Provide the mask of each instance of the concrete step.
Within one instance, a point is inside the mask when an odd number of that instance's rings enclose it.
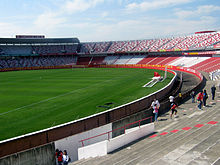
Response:
[[[190,99],[189,101],[180,106],[181,107],[178,111],[179,118],[171,120],[169,118],[169,112],[158,119],[164,119],[155,124],[157,137],[153,138],[146,137],[139,140],[103,157],[93,158],[87,159],[82,161],[78,161],[71,165],[79,164],[84,165],[89,165],[93,164],[97,165],[102,164],[108,165],[117,164],[152,164],[156,160],[161,159],[154,164],[167,164],[166,160],[163,159],[165,155],[172,155],[174,152],[176,155],[178,150],[182,151],[181,152],[176,159],[180,158],[180,157],[189,152],[191,152],[200,146],[207,137],[208,135],[213,134],[217,131],[216,125],[209,125],[206,123],[212,120],[220,121],[220,114],[216,107],[217,101],[209,104],[209,108],[205,107],[203,111],[197,111],[197,104],[192,104]],[[182,128],[188,126],[193,128],[188,131],[181,130]],[[197,124],[205,124],[203,127],[199,128],[194,127]],[[170,131],[178,128],[179,132],[177,133],[170,133]],[[158,134],[160,134],[164,132],[168,132],[168,134],[163,136]],[[192,158],[190,163],[195,163]],[[175,161],[172,163],[176,164],[179,162]],[[216,162],[219,162],[216,157]],[[201,154],[205,154],[205,152]]]
[[[157,142],[159,138],[161,144],[162,140],[165,137],[156,137],[156,138],[149,139],[151,138],[143,139],[139,142],[132,145],[127,148],[129,149],[124,149],[115,153],[118,155],[121,155],[119,156],[115,156],[115,154],[108,154],[108,156],[104,158],[102,157],[94,162],[94,160],[88,161],[88,163],[89,165],[92,162],[96,164],[109,164],[109,162],[114,162],[117,164],[122,164],[126,163],[130,158],[130,160],[136,158],[142,150],[148,148],[147,145]],[[198,124],[195,120],[192,120],[192,118],[186,118],[184,124],[183,122],[179,123],[178,121],[173,121],[176,123],[174,124],[169,124],[171,125],[169,129],[169,130],[176,129],[181,129],[184,125],[185,122],[185,124],[189,125]],[[211,111],[207,113],[209,114],[203,114],[200,116],[193,116],[198,118],[195,118],[202,123],[202,121],[206,122],[210,120],[211,120],[213,115],[216,116],[216,111]],[[171,139],[172,142],[172,136],[175,136],[174,132],[173,134],[168,134],[164,140],[165,145],[167,144],[167,140]],[[149,150],[151,152],[155,152],[153,151]],[[154,144],[154,145],[158,145],[159,144]],[[207,117],[210,116],[210,118]],[[183,131],[182,131],[183,133],[185,132]],[[181,136],[183,135],[178,135]],[[83,163],[86,164],[87,164],[87,163]]]
[[[220,158],[219,158],[211,165],[219,165],[220,163]]]
[[[220,140],[219,135],[220,137],[220,132],[218,132],[218,138],[216,142],[212,144],[210,142],[210,145],[207,149],[200,153],[198,153],[198,156],[193,158],[193,160],[188,163],[188,165],[201,164],[214,164],[220,157]],[[208,140],[211,141],[211,139]]]
[[[142,165],[149,164],[155,164],[155,162],[154,161],[159,159],[163,157],[173,151],[175,153],[177,153],[179,147],[179,150],[183,153],[192,148],[192,146],[188,145],[193,139],[197,138],[197,143],[198,143],[206,137],[208,133],[209,133],[212,131],[216,131],[217,128],[217,130],[219,129],[215,126],[204,125],[203,127],[199,128],[195,128],[195,127],[190,130],[186,132],[177,133],[176,135],[169,139],[157,140],[159,141],[157,145],[156,143],[152,148],[148,148],[145,150],[141,151],[137,157],[129,162],[130,163],[123,163],[126,164],[138,164]],[[182,152],[181,150],[182,148]]]
[[[190,162],[201,155],[201,153],[205,152],[211,146],[215,145],[220,138],[220,132],[219,128],[216,128],[219,126],[214,126],[209,130],[207,131],[202,134],[199,134],[199,136],[194,138],[186,144],[182,145],[174,150],[165,155],[160,159],[156,161],[151,163],[152,164],[158,164],[161,162],[168,164],[174,164],[176,163],[181,165],[183,164],[184,165]]]
[[[175,136],[175,134],[170,134],[166,135],[166,137],[157,137],[156,137],[158,142],[159,139],[159,143],[157,144],[156,142],[156,145],[161,145],[162,143],[162,139],[164,138],[166,139],[164,139],[165,143],[165,144],[170,143],[168,142],[173,140],[171,136]],[[144,148],[137,148],[137,146],[134,147],[136,148],[141,151],[139,152],[142,152],[142,149],[146,148],[146,144],[142,147]],[[178,135],[181,136],[182,136],[182,134]],[[207,115],[206,118],[207,120]],[[150,149],[149,151],[151,152]],[[185,133],[184,131],[183,133]]]
[[[140,145],[133,144],[135,145],[130,147],[135,149],[134,150],[130,150],[130,153],[129,150],[123,151],[125,152],[120,153],[120,151],[116,154],[118,154],[122,157],[118,158],[116,158],[120,160],[120,162],[118,162],[116,161],[115,157],[113,162],[117,162],[116,164],[125,164],[128,160],[129,159],[135,159],[140,156],[141,158],[142,156],[139,152],[143,153],[143,151],[145,155],[148,156],[147,152],[155,152],[150,150],[152,149],[150,148],[155,148],[153,147],[154,145],[158,146],[156,145],[161,145],[163,141],[161,139],[163,138],[162,137],[158,138],[160,140],[156,140],[157,142],[150,141],[152,142],[150,142],[146,140],[152,140],[150,139],[145,140],[147,139],[145,139],[137,143]],[[165,146],[170,139],[172,142],[172,138],[167,135],[166,135],[167,137],[166,137],[164,144]],[[149,143],[154,143],[150,145],[145,143],[143,143],[146,141]],[[184,131],[179,137],[180,136],[184,135]],[[145,149],[147,150],[145,153]],[[172,136],[172,134],[170,135],[170,136]],[[126,155],[125,153],[126,151]],[[142,147],[139,147],[140,146]]]

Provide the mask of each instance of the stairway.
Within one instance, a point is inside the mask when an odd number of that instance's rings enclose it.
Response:
[[[211,164],[216,165],[220,165],[220,105],[219,107],[220,99],[220,92],[218,91],[216,99],[212,101],[210,95],[207,101],[209,107],[203,107],[203,110],[197,110],[197,103],[191,103],[190,99],[178,107],[178,116],[170,120],[169,113],[164,114],[157,119],[160,121],[155,123],[155,133],[143,138],[105,156],[78,161],[71,164],[72,165],[143,165],[201,165],[207,165]],[[207,91],[210,92],[210,88],[213,83],[211,81],[206,84]]]

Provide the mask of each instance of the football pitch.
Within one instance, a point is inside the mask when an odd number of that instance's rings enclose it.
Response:
[[[26,71],[0,72],[0,140],[7,139],[54,126],[75,120],[97,113],[104,111],[109,108],[112,108],[127,103],[142,97],[160,89],[169,83],[173,76],[170,72],[167,73],[168,77],[165,81],[157,83],[154,87],[150,88],[141,87],[152,79],[155,70],[148,69],[122,68],[76,68],[74,69],[38,70]],[[164,71],[156,70],[159,74],[164,75]]]

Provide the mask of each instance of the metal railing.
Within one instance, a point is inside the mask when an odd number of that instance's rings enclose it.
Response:
[[[127,124],[122,127],[116,129],[103,133],[90,137],[79,141],[81,144],[82,142],[82,147],[84,146],[84,142],[88,140],[93,139],[97,137],[99,137],[107,134],[108,136],[108,140],[110,140],[110,133],[112,133],[118,130],[123,130],[125,135],[125,132],[128,126],[130,126],[138,123],[140,129],[141,123],[141,122],[146,120],[150,119],[150,124],[152,121],[153,116],[151,116],[146,118]]]

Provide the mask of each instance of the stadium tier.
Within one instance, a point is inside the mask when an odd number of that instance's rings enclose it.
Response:
[[[203,49],[208,48],[213,48],[213,47],[216,43],[220,42],[220,32],[210,32],[208,33],[197,33],[192,35],[175,37],[162,39],[137,40],[129,41],[117,41],[101,42],[81,43],[83,48],[82,50],[81,48],[81,53],[88,53],[92,54],[99,53],[107,53],[128,52],[151,52],[164,51],[185,50]]]
[[[42,38],[28,39],[14,38],[0,38],[0,56],[23,56],[40,55],[61,54],[76,53],[80,46],[79,44],[79,40],[76,38],[54,38],[52,39]]]
[[[163,39],[136,40],[128,41],[119,41],[97,42],[92,42],[82,43],[76,38],[49,38],[51,39],[43,38],[0,38],[0,69],[11,68],[34,67],[48,66],[71,65],[82,65],[113,64],[137,64],[160,65],[168,65],[189,67],[208,72],[212,72],[219,69],[219,61],[218,55],[215,59],[214,55],[220,47],[220,32],[210,32],[206,33],[197,33],[192,35],[179,37],[175,37]],[[199,52],[192,52],[197,51]]]

